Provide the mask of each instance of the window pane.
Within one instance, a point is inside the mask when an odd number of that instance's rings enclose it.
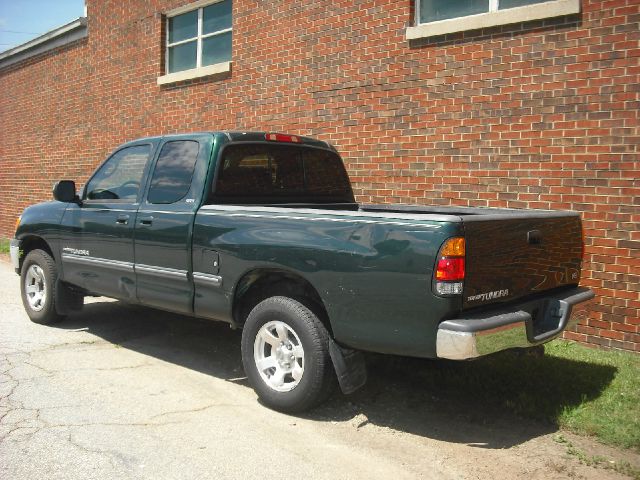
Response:
[[[225,150],[225,156],[215,192],[220,195],[239,196],[247,197],[271,195],[273,188],[273,173],[271,168],[272,158],[266,151],[250,147],[230,147]]]
[[[168,60],[169,66],[169,73],[196,68],[197,56],[197,40],[169,48],[169,56]]]
[[[304,166],[307,186],[307,192],[316,195],[322,195],[349,198],[351,191],[349,179],[341,161],[338,156],[330,152],[315,150],[311,150],[306,153]]]
[[[208,6],[203,9],[203,34],[211,33],[233,27],[232,26],[232,4],[231,0],[227,0]]]
[[[144,169],[149,158],[150,150],[149,144],[124,148],[115,153],[98,171],[89,182],[86,190],[88,199],[116,200],[123,199],[129,200],[133,203],[137,198]]]
[[[353,197],[348,177],[340,159],[335,153],[301,146],[273,145],[233,145],[226,148],[221,169],[215,191],[218,200],[237,203],[292,203],[312,201],[341,202],[353,202]]]
[[[489,0],[420,0],[420,23],[424,23],[441,20],[488,12],[489,10]]]
[[[210,65],[222,62],[226,62],[231,60],[232,32],[228,32],[223,34],[217,35],[203,39],[202,64],[203,66]]]
[[[522,6],[533,4],[542,3],[550,0],[499,0],[499,9],[504,9]]]
[[[168,37],[170,44],[176,42],[196,37],[197,33],[198,11],[196,10],[184,14],[169,18]]]
[[[198,142],[192,141],[175,141],[164,144],[155,167],[148,196],[148,202],[156,204],[166,204],[173,203],[183,198],[189,191],[199,148]]]

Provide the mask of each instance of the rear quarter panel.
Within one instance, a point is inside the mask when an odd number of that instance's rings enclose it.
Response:
[[[282,269],[299,275],[312,284],[322,299],[329,316],[335,339],[344,345],[364,350],[427,357],[435,356],[435,339],[438,323],[459,309],[459,300],[435,297],[431,292],[431,277],[438,249],[445,239],[458,233],[461,224],[423,220],[416,221],[358,218],[357,211],[352,215],[340,215],[327,211],[304,213],[286,209],[279,213],[268,212],[258,207],[235,208],[231,211],[219,206],[202,208],[197,215],[194,230],[194,260],[205,249],[216,250],[220,256],[220,274],[223,278],[222,293],[217,300],[221,319],[230,320],[235,287],[243,276],[256,269]]]

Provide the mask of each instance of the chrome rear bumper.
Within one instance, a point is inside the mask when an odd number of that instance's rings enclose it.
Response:
[[[578,287],[514,305],[509,308],[496,308],[464,318],[448,320],[441,323],[438,328],[436,348],[438,357],[456,360],[470,359],[508,349],[526,347],[542,344],[557,337],[571,324],[580,320],[585,313],[583,309],[571,315],[575,306],[593,298],[594,294],[589,288]]]

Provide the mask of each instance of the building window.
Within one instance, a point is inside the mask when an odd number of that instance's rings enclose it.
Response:
[[[541,19],[579,13],[580,9],[580,0],[416,0],[416,26],[407,28],[406,37],[409,40],[463,31]]]
[[[418,0],[419,18],[419,23],[423,23],[482,13],[489,11],[489,0],[457,0],[452,1],[448,0]]]
[[[232,29],[232,0],[223,0],[201,8],[167,18],[167,73],[172,73],[209,66],[231,60]]]
[[[157,78],[157,83],[160,85],[212,75],[231,72],[232,28],[232,0],[197,0],[190,4],[182,6],[170,11],[166,12],[166,61],[165,74]]]
[[[419,0],[419,23],[425,23],[442,20],[496,11],[503,9],[513,8],[540,3],[548,2],[550,0]]]

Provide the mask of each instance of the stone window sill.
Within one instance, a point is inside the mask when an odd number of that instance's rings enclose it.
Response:
[[[157,84],[162,85],[179,82],[187,80],[195,79],[207,76],[231,72],[231,62],[223,62],[198,68],[176,72],[164,75],[157,78]]]
[[[473,30],[497,26],[574,14],[580,12],[580,0],[551,0],[547,2],[501,10],[481,14],[455,18],[427,23],[412,27],[408,27],[406,31],[406,40],[413,40],[469,30]]]

